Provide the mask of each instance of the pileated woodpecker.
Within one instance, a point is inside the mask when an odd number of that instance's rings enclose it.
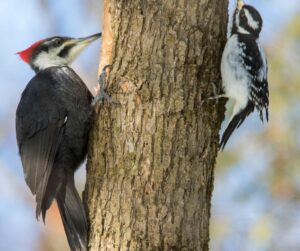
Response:
[[[84,208],[74,184],[74,172],[84,160],[86,155],[92,108],[91,104],[93,97],[80,77],[68,66],[83,49],[92,42],[101,37],[101,33],[84,38],[54,37],[38,41],[25,50],[18,53],[23,60],[30,65],[36,74],[28,84],[23,92],[16,113],[16,128],[17,140],[26,182],[32,192],[36,197],[36,218],[42,214],[44,222],[47,210],[51,205],[54,198],[57,202],[64,227],[71,250],[87,250],[87,221]]]

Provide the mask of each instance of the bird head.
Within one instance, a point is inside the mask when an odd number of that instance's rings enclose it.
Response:
[[[38,72],[39,71],[52,66],[62,66],[69,65],[80,53],[87,45],[101,37],[101,33],[98,33],[91,36],[80,38],[61,37],[57,36],[37,41],[28,48],[24,50],[17,53],[21,58],[24,61],[30,65],[34,71]]]
[[[262,28],[263,22],[262,18],[258,11],[252,6],[244,4],[243,0],[238,0],[237,3],[236,9],[233,22],[234,22],[233,28],[236,33],[253,35],[258,38]]]

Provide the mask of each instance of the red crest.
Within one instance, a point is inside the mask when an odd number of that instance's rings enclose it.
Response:
[[[21,59],[27,63],[29,63],[31,54],[34,49],[41,44],[44,40],[40,40],[38,41],[33,44],[28,48],[22,51],[15,53],[18,54],[21,58]]]

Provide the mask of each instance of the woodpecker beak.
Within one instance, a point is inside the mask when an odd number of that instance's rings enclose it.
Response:
[[[77,47],[80,46],[78,47],[83,47],[83,48],[90,44],[92,42],[98,39],[102,36],[102,33],[98,33],[87,37],[81,38],[72,38],[64,44],[67,45],[71,45],[71,46],[73,45]]]
[[[98,33],[87,37],[81,38],[69,38],[64,44],[64,48],[72,48],[68,51],[70,52],[65,57],[67,60],[68,65],[70,63],[79,55],[81,51],[91,43],[101,37],[102,33]]]
[[[243,0],[237,0],[237,9],[240,10],[243,8],[244,4]]]
[[[85,44],[87,45],[94,41],[98,39],[102,36],[102,33],[98,33],[87,37],[74,39],[73,41],[77,44]]]

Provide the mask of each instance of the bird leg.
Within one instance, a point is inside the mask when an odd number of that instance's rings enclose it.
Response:
[[[111,68],[111,65],[107,65],[103,68],[102,72],[99,77],[98,81],[100,88],[98,95],[96,95],[92,103],[93,107],[94,106],[98,103],[100,103],[104,101],[105,100],[109,103],[115,104],[118,102],[116,102],[107,94],[105,90],[106,88],[106,82],[107,72],[106,70]]]
[[[202,104],[207,101],[212,100],[217,100],[221,98],[227,98],[226,94],[222,93],[223,94],[219,94],[220,92],[216,90],[218,89],[216,84],[212,82],[211,85],[212,83],[213,89],[213,96],[206,98],[202,101]]]
[[[219,94],[221,95],[217,95],[207,98],[207,100],[214,100],[222,98],[226,98],[228,97],[224,94]]]

